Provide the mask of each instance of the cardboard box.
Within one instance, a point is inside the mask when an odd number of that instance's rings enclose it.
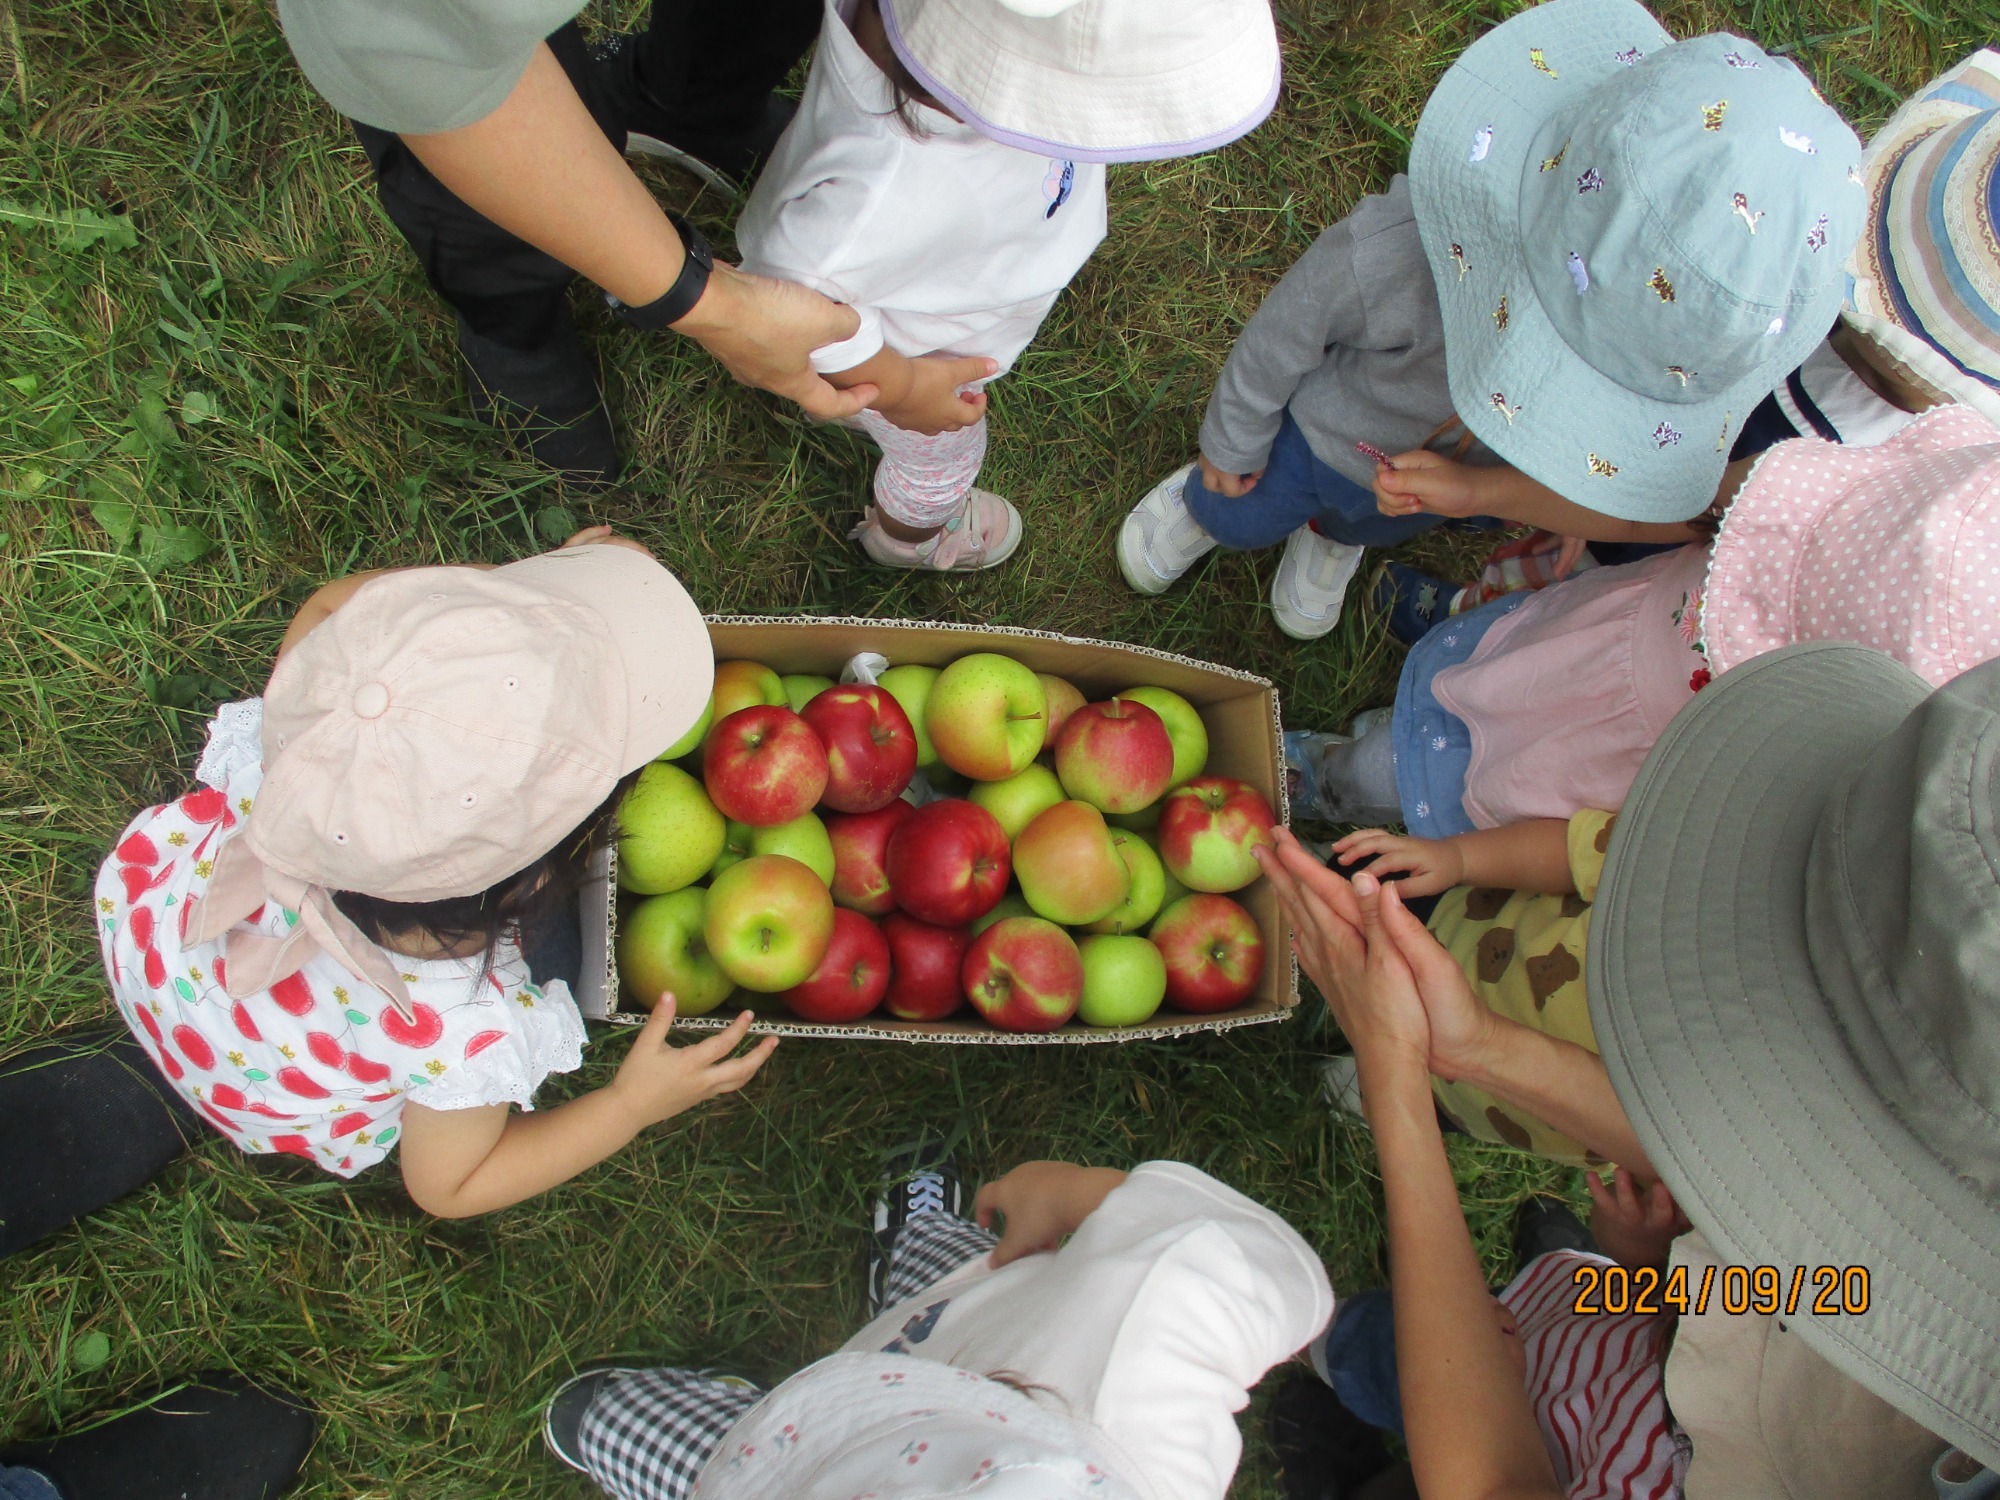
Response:
[[[876,651],[893,662],[943,666],[971,652],[989,650],[1013,656],[1034,670],[1068,678],[1092,701],[1140,684],[1159,685],[1185,696],[1203,715],[1211,740],[1208,771],[1246,781],[1266,796],[1282,821],[1286,814],[1278,698],[1270,681],[1247,673],[1141,647],[1093,641],[1033,630],[846,618],[716,617],[708,622],[717,660],[750,659],[785,673],[814,673],[836,678],[851,657]],[[1211,1016],[1162,1011],[1148,1025],[1099,1029],[1074,1022],[1052,1033],[1004,1033],[971,1014],[938,1022],[905,1022],[882,1016],[840,1026],[803,1022],[780,1009],[760,1015],[752,1030],[780,1035],[999,1045],[1054,1044],[1131,1040],[1219,1030],[1284,1019],[1298,1002],[1297,970],[1291,954],[1291,933],[1267,880],[1236,894],[1257,920],[1267,944],[1265,970],[1251,1005]],[[609,857],[582,892],[585,962],[577,997],[585,1016],[621,1024],[642,1025],[646,1013],[629,1009],[617,973],[615,936],[620,897]],[[740,993],[714,1015],[676,1022],[687,1030],[716,1030],[736,1013],[745,997]]]

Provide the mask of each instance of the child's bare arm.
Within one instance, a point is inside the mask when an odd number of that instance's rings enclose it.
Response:
[[[1396,456],[1393,467],[1378,465],[1375,482],[1379,510],[1388,515],[1428,513],[1457,517],[1487,515],[1590,541],[1670,544],[1701,540],[1703,535],[1689,523],[1643,523],[1622,520],[1576,504],[1510,466],[1470,466],[1424,448]],[[1745,459],[1729,465],[1718,491],[1718,505],[1732,497],[1752,461]]]
[[[1403,873],[1402,893],[1407,896],[1439,894],[1457,884],[1550,894],[1571,894],[1577,889],[1568,859],[1567,822],[1559,819],[1541,819],[1439,839],[1424,839],[1373,829],[1350,834],[1333,845],[1339,864],[1350,867],[1367,858],[1374,861],[1366,867],[1379,878],[1392,873]]]
[[[864,384],[876,387],[879,394],[868,405],[899,428],[928,435],[967,427],[985,415],[987,399],[983,391],[961,394],[959,388],[971,382],[988,378],[998,370],[998,363],[988,358],[937,355],[909,357],[885,346],[864,362],[826,377],[831,384],[842,389]]]

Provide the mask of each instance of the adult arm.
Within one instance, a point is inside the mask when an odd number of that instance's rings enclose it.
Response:
[[[665,294],[679,275],[684,255],[678,232],[596,124],[548,46],[542,43],[504,103],[471,125],[433,134],[405,134],[402,140],[439,181],[478,212],[575,270],[629,306],[644,306]],[[718,263],[699,302],[674,328],[701,343],[739,380],[792,399],[815,418],[849,416],[873,400],[874,390],[864,384],[837,391],[808,363],[811,350],[849,337],[858,325],[855,312],[803,287],[746,275]]]

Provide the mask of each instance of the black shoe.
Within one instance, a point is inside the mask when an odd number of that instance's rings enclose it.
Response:
[[[706,122],[689,120],[659,105],[636,76],[642,46],[635,34],[613,33],[592,47],[591,57],[597,88],[627,131],[625,152],[666,160],[709,184],[732,192],[748,187],[796,112],[796,102],[773,93],[766,96],[756,117],[747,120]]]
[[[203,1500],[272,1500],[294,1484],[313,1444],[316,1423],[312,1413],[293,1399],[270,1394],[233,1375],[204,1375],[128,1414],[74,1435],[0,1450],[0,1464],[22,1465],[48,1477],[66,1500],[177,1500],[198,1495]]]
[[[874,1202],[872,1233],[868,1242],[867,1283],[870,1317],[880,1313],[886,1301],[886,1289],[891,1252],[900,1229],[915,1218],[938,1212],[960,1217],[963,1204],[963,1185],[956,1163],[941,1141],[932,1139],[892,1155],[885,1165],[884,1191]]]
[[[1459,591],[1459,586],[1401,563],[1386,561],[1378,571],[1371,589],[1371,608],[1387,616],[1386,625],[1393,638],[1407,646],[1413,646],[1448,615],[1452,601]]]
[[[1290,1376],[1274,1398],[1268,1416],[1268,1440],[1280,1467],[1280,1481],[1286,1500],[1343,1500],[1367,1481],[1388,1468],[1392,1461],[1382,1433],[1350,1412],[1327,1385],[1314,1374],[1300,1373]]]
[[[1554,1198],[1538,1194],[1524,1201],[1516,1212],[1513,1229],[1513,1243],[1518,1267],[1524,1267],[1537,1256],[1556,1250],[1575,1250],[1596,1254],[1599,1248],[1589,1230],[1567,1205]]]
[[[580,1452],[580,1430],[589,1407],[605,1387],[638,1372],[636,1367],[614,1365],[585,1370],[569,1378],[554,1392],[545,1409],[543,1432],[546,1445],[554,1456],[567,1466],[580,1472],[589,1472]]]
[[[553,335],[538,349],[518,351],[475,333],[460,316],[457,343],[468,372],[468,394],[475,417],[524,441],[533,458],[581,487],[600,488],[614,484],[622,471],[622,458],[589,360],[566,308]]]
[[[133,1037],[123,1035],[52,1042],[0,1061],[0,1182],[0,1257],[19,1251],[149,1182],[206,1130]]]

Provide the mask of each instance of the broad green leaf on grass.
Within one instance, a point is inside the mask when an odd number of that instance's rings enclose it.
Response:
[[[118,251],[133,249],[138,241],[137,233],[129,218],[86,209],[49,211],[19,204],[9,200],[0,200],[0,223],[12,224],[24,230],[55,234],[55,249],[64,252],[77,252],[101,243],[108,249]]]
[[[170,416],[165,397],[156,390],[148,390],[141,393],[129,419],[135,431],[144,437],[151,446],[157,449],[171,448],[179,443],[179,435]]]
[[[580,529],[575,513],[566,507],[551,505],[538,510],[535,520],[535,527],[541,538],[551,545],[559,545]]]
[[[135,508],[129,501],[123,499],[101,479],[92,479],[86,487],[86,505],[93,519],[112,539],[120,550],[130,545],[137,531],[137,516]]]
[[[181,420],[192,425],[215,419],[219,414],[217,403],[212,395],[203,391],[190,391],[183,398],[181,409]]]
[[[103,1332],[94,1330],[83,1334],[72,1346],[71,1362],[78,1371],[93,1371],[107,1363],[110,1357],[111,1345],[108,1336]]]
[[[424,501],[424,492],[428,474],[406,475],[397,482],[403,501],[402,513],[405,526],[413,526],[421,513]]]
[[[141,564],[150,572],[191,564],[206,555],[214,546],[213,540],[196,528],[180,525],[149,525],[141,526],[138,535],[138,548]]]
[[[39,377],[31,373],[7,378],[5,383],[17,391],[25,398],[31,398],[39,392],[40,384]]]

